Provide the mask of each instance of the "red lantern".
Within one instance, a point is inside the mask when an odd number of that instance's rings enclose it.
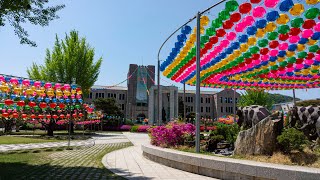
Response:
[[[234,25],[232,21],[230,20],[228,20],[223,23],[223,27],[224,29],[228,29],[232,28],[233,24]]]
[[[252,57],[252,59],[257,60],[260,58],[260,54],[253,54]]]
[[[59,106],[62,110],[63,109],[66,107],[65,104],[61,103],[60,102]]]
[[[239,8],[239,12],[243,14],[246,14],[250,12],[252,8],[252,5],[249,3],[244,3],[240,5]]]
[[[51,116],[54,118],[52,119],[57,119],[59,117],[56,115]]]
[[[307,55],[306,59],[312,59],[316,56],[314,54],[309,52]]]
[[[69,118],[71,117],[70,114],[67,114],[66,117]]]
[[[279,40],[284,41],[286,41],[289,37],[288,33],[284,34],[280,34],[279,36]]]
[[[216,31],[216,35],[219,37],[223,37],[226,33],[224,29],[219,29]]]
[[[27,118],[27,114],[23,114],[20,116],[24,119]]]
[[[47,120],[48,119],[51,119],[51,115],[47,114],[49,115],[46,115]]]
[[[25,105],[25,102],[23,101],[19,101],[18,100],[17,105],[21,107]]]
[[[305,29],[309,29],[314,28],[312,27],[316,25],[315,21],[311,19],[306,19],[308,20],[305,20],[304,24],[301,26]]]
[[[236,22],[238,22],[241,18],[241,14],[239,13],[234,13],[230,16],[230,20],[235,23]]]
[[[71,117],[76,118],[77,116],[77,114],[75,113],[71,115],[73,116]]]
[[[49,107],[50,105],[50,108],[54,108],[58,105],[55,103],[50,103]]]
[[[39,119],[44,119],[44,115],[40,114],[38,116]]]
[[[217,36],[214,36],[210,38],[209,42],[213,44],[216,44],[218,41],[219,40]],[[87,104],[86,107],[88,106]]]
[[[18,113],[13,113],[12,116],[13,114],[13,118],[18,118],[19,117]]]
[[[296,64],[302,64],[303,60],[304,59],[298,58],[296,60]]]
[[[260,54],[265,55],[269,52],[269,49],[267,48],[263,48],[261,49],[260,50]]]
[[[79,113],[79,117],[83,117],[83,113]]]
[[[13,100],[9,99],[7,99],[4,101],[5,105],[9,106],[13,104],[14,103]]]
[[[60,116],[61,119],[64,119],[65,117],[64,113],[63,115],[62,113]]]
[[[33,114],[29,116],[33,119],[37,118],[36,117],[36,116],[37,115]]]
[[[269,47],[273,49],[277,47],[278,47],[279,43],[279,42],[275,40],[270,42],[269,43]]]
[[[36,103],[34,102],[30,102],[27,104],[31,107],[37,106],[36,105]]]
[[[302,31],[298,28],[291,28],[289,32],[289,34],[293,36],[296,36]]]
[[[2,112],[2,116],[6,118],[9,116],[9,113],[4,112],[3,114]]]
[[[250,1],[252,4],[256,4],[261,2],[261,0],[250,0]]]
[[[39,107],[43,109],[47,107],[47,104],[45,102],[41,102],[39,105]]]

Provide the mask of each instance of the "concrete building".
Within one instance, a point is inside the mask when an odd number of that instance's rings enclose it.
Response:
[[[161,120],[160,124],[165,123],[175,119],[178,118],[178,88],[174,86],[161,86],[160,89],[161,89],[160,100],[160,106]],[[149,122],[152,125],[157,123],[156,120],[158,120],[158,98],[157,100],[158,92],[158,87],[153,85],[150,89],[148,114]]]
[[[135,64],[130,64],[128,74],[127,87],[119,86],[93,86],[89,95],[89,97],[85,98],[85,102],[92,103],[94,99],[101,98],[114,98],[117,104],[123,113],[125,118],[141,120],[147,118],[151,121],[158,118],[154,117],[157,113],[157,86],[154,86],[155,72],[155,66],[139,66]],[[201,117],[215,119],[215,118],[234,113],[234,101],[237,102],[241,95],[237,92],[234,100],[234,90],[226,89],[219,92],[211,91],[201,91]],[[178,90],[178,88],[173,86],[161,86],[162,92],[160,97],[162,102],[160,108],[162,115],[164,113],[162,121],[166,122],[178,117],[179,113],[183,117],[183,112],[179,112],[179,102],[183,102],[183,90]],[[185,99],[186,111],[186,115],[195,112],[195,90],[186,90]]]

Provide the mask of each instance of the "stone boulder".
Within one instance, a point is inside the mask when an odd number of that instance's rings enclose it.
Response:
[[[271,117],[267,117],[251,128],[247,130],[241,131],[238,135],[237,139],[235,143],[235,147],[234,154],[237,155],[272,155],[273,152],[278,148],[277,139],[276,139],[279,134],[280,136],[283,126],[283,120],[282,118],[273,120],[272,119]]]

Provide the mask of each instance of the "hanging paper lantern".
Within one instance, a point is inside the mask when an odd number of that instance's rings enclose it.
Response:
[[[47,114],[46,117],[47,119],[51,119],[51,115],[49,114]]]
[[[279,2],[279,0],[265,0],[265,3],[264,3],[266,7],[271,8],[275,7]]]
[[[2,115],[2,117],[7,118],[9,115],[9,113],[5,112],[3,112]]]
[[[306,0],[306,3],[310,5],[314,5],[318,3],[320,1],[318,0]]]
[[[60,118],[63,119],[65,118],[65,115],[64,114],[60,114]]]
[[[67,118],[69,119],[71,116],[70,114],[67,114],[66,117]]]
[[[52,115],[52,118],[56,120],[58,117],[57,115]]]
[[[65,104],[61,103],[60,102],[59,106],[62,110],[63,109],[66,107]]]
[[[27,118],[27,114],[23,114],[20,116],[24,119]]]
[[[284,41],[286,41],[289,37],[289,35],[287,34],[280,34],[279,36],[279,40]]]
[[[305,21],[304,22],[302,26],[304,29],[309,29],[314,28],[312,27],[316,25],[316,24],[314,20],[310,19],[309,19]]]
[[[73,116],[71,117],[76,118],[77,116],[77,114],[75,113],[71,115]]]
[[[279,18],[275,21],[279,24],[283,24],[281,25],[286,24],[288,23],[290,19],[288,15],[286,14],[280,14]]]
[[[266,14],[266,10],[261,6],[258,6],[254,8],[253,11],[253,16],[257,18],[261,18],[262,17]]]
[[[36,115],[34,114],[32,114],[30,115],[31,119],[35,119],[36,117]]]
[[[231,13],[230,20],[235,23],[236,22],[238,22],[241,18],[241,14],[239,13],[233,13],[232,15]]]
[[[304,8],[303,4],[297,3],[298,4],[294,4],[294,5],[289,11],[291,15],[296,16],[297,16],[304,12]]]
[[[307,10],[304,15],[305,15],[305,18],[310,19],[314,19],[318,16],[320,12],[318,8],[311,8]]]
[[[50,108],[54,108],[58,105],[55,103],[50,103],[49,106]]]
[[[83,117],[83,113],[79,113],[79,117]]]
[[[21,107],[25,105],[25,102],[23,101],[19,101],[18,100],[17,105]]]
[[[18,113],[13,113],[12,116],[14,118],[18,118],[19,117]]]
[[[7,99],[4,101],[5,105],[9,106],[13,104],[14,103],[13,100],[9,99]]]
[[[238,7],[239,5],[237,1],[236,0],[233,0],[226,2],[225,7],[226,10],[230,12],[235,11]]]
[[[36,106],[36,103],[34,102],[29,102],[28,105],[32,108]]]
[[[39,119],[44,119],[44,115],[40,114],[38,116]]]
[[[45,102],[41,102],[40,104],[39,102],[39,107],[43,109],[47,107],[47,104]]]
[[[239,12],[243,14],[246,14],[250,12],[252,8],[252,5],[249,3],[244,3],[240,5],[239,8]]]

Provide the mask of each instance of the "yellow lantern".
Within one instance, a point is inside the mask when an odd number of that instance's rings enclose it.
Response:
[[[1,87],[2,92],[7,92],[9,88],[7,84],[3,84]]]
[[[299,51],[299,52],[304,50],[305,49],[305,45],[301,44],[298,44],[297,47],[297,51]]]
[[[241,44],[240,47],[240,51],[242,52],[246,52],[248,49],[249,48],[247,44]]]
[[[287,51],[286,54],[287,57],[291,57],[296,54],[295,53],[294,51]]]
[[[201,27],[202,26],[207,26],[210,20],[209,19],[207,16],[202,16],[200,20]]]
[[[309,38],[309,41],[306,43],[309,45],[313,45],[317,43],[317,40],[312,40],[314,39]]]
[[[318,3],[320,1],[318,0],[306,0],[306,3],[310,5],[314,5]]]
[[[279,24],[284,24],[288,23],[290,19],[288,15],[286,14],[280,14],[279,18],[275,21]]]
[[[41,95],[42,94],[42,90],[36,90],[37,95]]]
[[[60,90],[56,90],[56,95],[58,96],[62,96],[62,91]]]
[[[294,16],[298,16],[302,13],[304,12],[304,8],[303,4],[297,3],[298,4],[294,4],[294,6],[289,10],[290,14]]]
[[[33,86],[30,88],[34,91],[37,89],[35,88],[37,87]]]
[[[64,93],[64,95],[69,96],[70,96],[70,91],[65,90]]]
[[[83,94],[82,93],[82,91],[80,90],[76,93],[79,95]]]
[[[267,32],[273,32],[277,27],[275,23],[271,22],[269,22],[266,26],[265,28]]]
[[[266,32],[265,29],[258,29],[256,33],[256,37],[261,38],[265,35]]]
[[[32,95],[34,91],[33,90],[29,88],[29,89],[26,90],[26,94],[28,95]]]
[[[257,41],[257,38],[256,38],[252,36],[248,38],[248,40],[247,44],[251,46],[255,45]]]
[[[71,94],[76,94],[76,90],[72,89],[74,90],[71,90]]]

